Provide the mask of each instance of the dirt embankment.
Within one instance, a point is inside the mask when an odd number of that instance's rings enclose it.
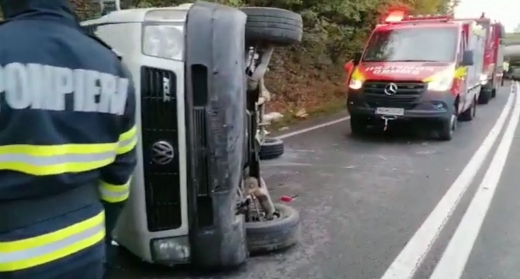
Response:
[[[268,111],[273,111],[282,113],[285,117],[278,126],[282,126],[301,119],[305,119],[316,115],[333,113],[345,108],[346,100],[344,80],[345,76],[344,71],[342,66],[323,59],[320,63],[316,62],[321,60],[316,54],[310,53],[296,53],[295,50],[285,49],[277,49],[275,54],[271,61],[270,67],[266,77],[266,86],[272,95],[272,99],[268,106]]]

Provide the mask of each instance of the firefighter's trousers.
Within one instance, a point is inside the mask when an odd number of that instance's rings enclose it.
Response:
[[[0,279],[61,279],[65,278],[78,279],[101,279],[103,275],[103,266],[105,259],[105,216],[103,207],[99,201],[99,195],[97,191],[97,185],[78,187],[64,193],[51,195],[44,197],[21,200],[5,201],[0,202]]]

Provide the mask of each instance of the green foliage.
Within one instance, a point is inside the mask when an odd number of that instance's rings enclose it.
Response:
[[[274,98],[269,104],[269,109],[280,112],[288,116],[304,107],[310,113],[321,108],[344,103],[343,87],[344,63],[349,60],[353,53],[361,50],[371,31],[387,12],[390,7],[406,7],[414,14],[450,13],[460,0],[204,0],[237,7],[244,6],[276,7],[290,10],[301,14],[304,21],[304,34],[301,45],[283,49],[277,49],[270,65],[271,72],[267,76],[266,82]],[[124,7],[163,7],[172,6],[196,0],[121,0]],[[99,6],[84,0],[72,0],[76,4],[78,15],[83,19],[99,16]]]
[[[256,6],[275,7],[287,9],[300,13],[304,19],[305,31],[302,47],[306,49],[313,48],[319,53],[326,54],[332,62],[341,62],[355,51],[359,51],[370,31],[389,7],[396,6],[406,6],[414,13],[443,13],[452,11],[454,6],[461,0],[329,0],[325,1],[321,0],[207,0],[209,1],[234,6]],[[177,5],[189,1],[183,0],[122,0],[125,7],[161,7]],[[96,7],[83,0],[74,0],[77,4],[80,16],[84,18],[91,18],[97,15]]]

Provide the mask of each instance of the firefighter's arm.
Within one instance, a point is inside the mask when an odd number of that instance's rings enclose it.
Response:
[[[137,161],[136,156],[136,146],[138,138],[137,130],[135,121],[136,107],[135,92],[132,80],[128,74],[129,83],[126,108],[124,113],[121,117],[121,128],[119,132],[119,137],[117,151],[117,155],[114,162],[101,170],[100,192],[102,201],[109,204],[118,204],[122,203],[128,199],[130,191],[130,184]]]

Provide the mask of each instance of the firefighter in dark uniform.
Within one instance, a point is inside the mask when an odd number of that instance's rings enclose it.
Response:
[[[45,279],[55,278],[102,279],[105,256],[105,210],[113,223],[122,203],[128,198],[131,175],[136,164],[135,149],[137,139],[135,121],[135,95],[131,79],[116,55],[102,43],[83,33],[67,0],[0,0],[6,22],[0,26],[0,135],[0,278]]]

